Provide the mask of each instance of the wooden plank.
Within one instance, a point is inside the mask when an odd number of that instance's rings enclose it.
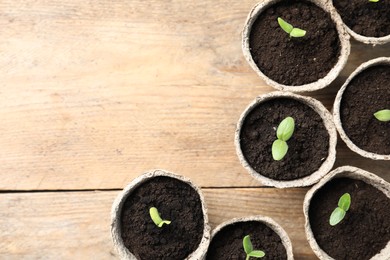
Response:
[[[0,194],[1,201],[0,220],[0,259],[115,259],[110,239],[109,224],[109,216],[110,204],[117,192],[68,192],[66,193],[10,193]]]
[[[0,24],[2,31],[0,42],[0,131],[0,190],[73,189],[98,189],[121,188],[141,173],[152,168],[163,168],[188,176],[201,186],[253,186],[258,185],[241,167],[235,155],[233,137],[236,122],[241,112],[255,96],[273,90],[257,77],[244,60],[240,45],[240,33],[247,15],[255,0],[233,1],[229,0],[211,1],[162,1],[120,0],[116,1],[4,0],[0,2]],[[328,89],[312,94],[330,108],[337,89],[349,73],[360,63],[370,58],[389,54],[390,45],[373,48],[355,43],[349,63],[337,82]],[[375,165],[376,173],[389,179],[389,163],[367,161],[346,151],[341,153],[339,163],[357,165],[370,169]]]
[[[0,195],[0,252],[0,259],[116,259],[116,254],[111,243],[109,211],[113,200],[118,193],[117,191],[98,191],[94,192],[61,192],[29,193],[4,193]],[[267,215],[273,218],[284,227],[291,237],[296,259],[316,259],[308,245],[304,235],[302,206],[305,189],[297,189],[281,190],[269,188],[250,188],[246,189],[204,189],[211,224],[213,228],[222,222],[231,218],[257,214]]]

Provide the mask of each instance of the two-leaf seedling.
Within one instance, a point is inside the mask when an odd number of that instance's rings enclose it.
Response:
[[[253,247],[251,240],[249,235],[248,235],[243,238],[243,247],[246,254],[246,260],[248,260],[251,258],[249,257],[261,258],[265,256],[265,254],[263,251],[259,250],[254,250]]]
[[[168,220],[163,220],[160,216],[159,212],[158,212],[157,208],[153,207],[152,206],[149,210],[150,216],[152,220],[155,224],[157,226],[160,228],[165,224],[169,224],[168,225],[172,222]]]
[[[375,114],[374,112],[375,119],[376,118],[380,121],[381,121],[385,122],[390,121],[390,109],[384,109],[379,111],[378,110]]]
[[[287,142],[291,137],[294,131],[295,127],[295,123],[293,118],[291,117],[286,117],[286,118],[282,120],[277,129],[276,135],[278,139],[273,142],[272,147],[272,155],[274,160],[281,160],[286,154],[288,150],[288,147]]]
[[[351,197],[349,193],[344,193],[339,199],[338,203],[338,207],[334,209],[334,210],[331,215],[329,220],[329,224],[332,226],[334,226],[341,222],[345,216],[347,211],[349,210],[351,202]]]
[[[287,33],[288,33],[290,37],[302,37],[306,35],[306,31],[299,28],[296,28],[294,27],[290,24],[284,20],[282,18],[278,17],[278,23],[283,30]]]

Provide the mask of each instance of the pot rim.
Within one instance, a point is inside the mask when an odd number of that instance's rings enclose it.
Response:
[[[242,48],[244,56],[246,60],[254,71],[269,85],[278,90],[281,90],[295,92],[306,92],[318,90],[324,88],[334,81],[346,64],[350,51],[350,37],[344,26],[340,16],[329,3],[318,0],[308,0],[329,14],[337,30],[340,42],[340,54],[336,63],[323,79],[321,78],[314,82],[296,86],[286,85],[276,82],[267,76],[258,68],[251,55],[249,41],[251,29],[253,24],[259,15],[270,6],[282,1],[284,0],[266,0],[256,4],[251,10],[248,15],[242,32]]]
[[[155,169],[156,170],[151,170],[139,176],[129,183],[117,196],[112,204],[111,213],[111,234],[114,246],[121,259],[125,259],[136,260],[137,258],[124,246],[121,234],[121,229],[120,218],[123,205],[127,198],[138,187],[147,181],[153,178],[163,176],[179,180],[191,186],[199,195],[202,206],[202,210],[204,222],[204,226],[202,238],[196,250],[191,253],[185,260],[196,259],[202,259],[206,253],[210,240],[210,229],[207,211],[207,207],[205,201],[202,191],[188,178],[180,175],[175,174],[165,170]]]
[[[335,178],[346,177],[363,181],[381,191],[390,199],[390,184],[383,179],[374,174],[353,166],[343,166],[337,168],[331,172],[326,176],[319,182],[312,187],[306,194],[304,198],[303,206],[303,210],[305,219],[305,231],[307,240],[314,253],[322,260],[334,260],[326,252],[322,250],[315,240],[314,235],[312,231],[309,219],[309,211],[310,203],[315,193],[331,180]],[[385,259],[384,257],[390,255],[390,240],[384,249],[382,249],[378,254],[371,258],[371,260],[378,260]]]
[[[362,64],[352,72],[345,82],[342,86],[337,93],[334,103],[333,108],[333,117],[336,128],[341,138],[344,142],[351,150],[360,155],[364,157],[376,160],[390,160],[390,154],[379,154],[372,152],[367,151],[359,147],[355,144],[352,141],[345,132],[341,122],[340,109],[342,98],[345,90],[349,84],[354,78],[356,76],[368,68],[374,66],[383,64],[390,65],[390,57],[380,57],[368,61]]]
[[[373,46],[378,45],[382,45],[390,42],[390,34],[386,36],[380,37],[371,37],[365,36],[358,34],[351,29],[346,25],[345,26],[345,27],[347,31],[356,41],[361,42],[367,44],[372,44]]]
[[[309,186],[317,182],[331,170],[334,164],[336,157],[337,132],[334,125],[332,117],[329,111],[323,106],[321,102],[313,98],[287,92],[275,91],[270,93],[259,96],[247,106],[239,118],[235,132],[234,141],[237,155],[241,164],[253,178],[267,186],[272,186],[278,188],[285,188]],[[288,180],[277,180],[266,177],[252,168],[245,158],[241,149],[240,140],[240,135],[242,127],[247,115],[259,104],[266,101],[279,98],[289,98],[300,101],[314,110],[320,116],[329,135],[329,144],[328,155],[322,164],[319,169],[307,176],[298,179]]]

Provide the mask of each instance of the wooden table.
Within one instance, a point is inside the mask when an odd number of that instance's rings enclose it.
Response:
[[[189,177],[205,191],[212,227],[233,217],[260,214],[272,217],[284,227],[292,239],[296,259],[316,259],[306,241],[303,225],[302,202],[307,188],[286,189],[282,190],[262,186],[251,178],[239,163],[235,153],[233,138],[236,122],[244,108],[258,95],[273,91],[252,70],[243,58],[240,43],[240,34],[247,14],[257,0],[184,1],[104,0],[85,1],[77,0],[1,0],[0,5],[0,74],[1,78],[0,97],[0,259],[116,259],[109,231],[109,211],[114,198],[122,188],[134,178],[149,169],[158,168],[166,169]],[[390,45],[371,47],[354,42],[348,64],[335,83],[326,89],[310,94],[324,103],[329,110],[337,91],[346,78],[360,63],[375,57],[390,55]],[[389,162],[377,162],[362,158],[353,153],[339,140],[336,166],[349,164],[369,170],[390,181]]]

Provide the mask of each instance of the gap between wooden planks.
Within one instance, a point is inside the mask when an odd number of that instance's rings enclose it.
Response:
[[[116,259],[117,255],[113,248],[110,233],[110,215],[111,205],[119,190],[117,191],[54,192],[30,192],[4,193],[0,194],[0,255],[0,259]],[[304,232],[304,220],[302,210],[303,199],[307,188],[281,190],[272,188],[219,188],[217,189],[203,189],[208,209],[209,218],[212,228],[226,220],[236,217],[259,214],[271,217],[281,225],[288,233],[292,241],[296,259],[316,259],[307,242]]]

